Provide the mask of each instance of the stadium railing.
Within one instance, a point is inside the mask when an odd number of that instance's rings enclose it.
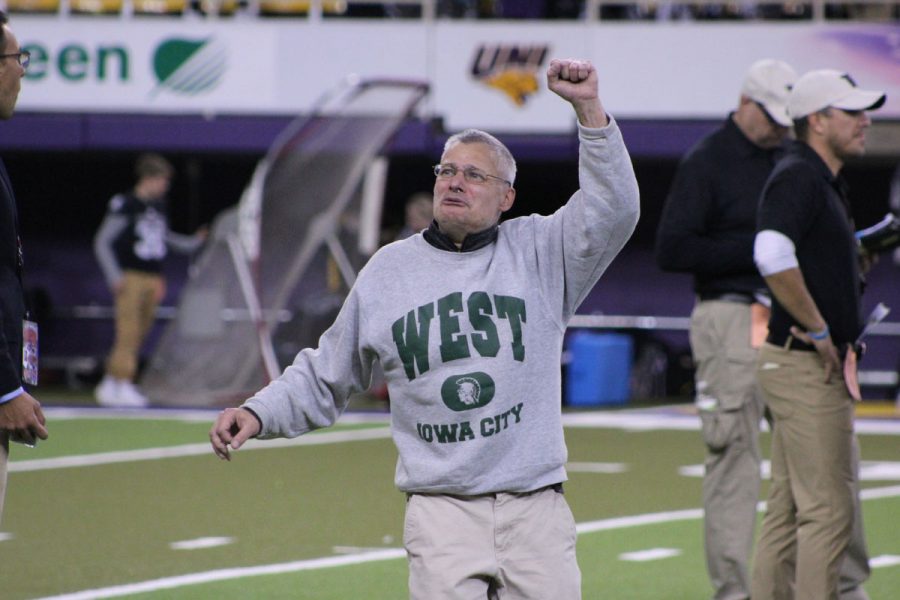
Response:
[[[684,316],[636,315],[618,315],[576,314],[569,323],[569,330],[620,331],[625,333],[639,331],[650,333],[670,332],[687,335],[691,318]],[[96,373],[102,366],[102,359],[96,355],[48,356],[42,359],[44,368],[61,372],[65,383],[72,389],[84,388],[84,377]],[[83,305],[82,306],[60,307],[54,311],[54,318],[64,320],[112,321],[114,315],[113,306]],[[896,370],[876,369],[862,369],[859,374],[860,383],[865,387],[893,390],[900,384],[900,374]],[[900,338],[900,322],[889,322],[885,321],[874,327],[871,333],[874,337]],[[176,317],[177,307],[166,305],[158,308],[157,320],[162,323],[168,323]]]
[[[690,326],[690,317],[647,315],[597,315],[577,314],[570,320],[569,329],[586,329],[608,331],[674,331],[687,333]],[[895,388],[900,382],[900,374],[895,370],[886,370],[864,369],[859,372],[860,385],[882,388]],[[871,336],[895,338],[900,337],[900,322],[891,322],[885,321],[873,326]]]
[[[374,2],[370,0],[7,0],[0,5],[12,13],[70,15],[111,15],[126,18],[154,15],[182,18],[255,17],[293,17],[316,21],[326,17],[399,17],[417,19],[427,22],[437,19],[457,18],[443,10],[439,0],[395,0],[391,2]],[[803,0],[740,2],[728,0],[689,1],[685,0],[585,0],[583,8],[573,19],[588,21],[669,21],[679,19],[705,21],[721,20],[751,22],[779,20],[819,22],[828,21],[895,21],[900,19],[900,3],[896,0]],[[500,3],[494,3],[495,8],[477,15],[484,18],[504,18]]]

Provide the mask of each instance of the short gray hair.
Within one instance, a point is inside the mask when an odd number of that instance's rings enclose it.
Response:
[[[481,130],[475,129],[467,129],[448,138],[443,148],[442,157],[452,148],[458,144],[482,143],[488,147],[501,176],[509,182],[511,186],[515,183],[516,171],[516,162],[508,148],[495,137]]]
[[[3,30],[3,26],[8,24],[8,16],[5,11],[0,10],[0,48],[5,48],[5,43],[6,41],[5,36],[6,32]]]

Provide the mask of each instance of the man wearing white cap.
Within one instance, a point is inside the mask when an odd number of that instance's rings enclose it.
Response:
[[[750,592],[749,569],[760,484],[760,452],[758,438],[764,404],[756,383],[756,354],[764,334],[752,335],[754,320],[763,332],[768,310],[759,300],[767,301],[765,285],[753,262],[753,244],[759,195],[775,163],[791,124],[786,110],[789,91],[796,78],[794,70],[782,61],[766,59],[755,62],[745,75],[737,107],[724,124],[692,148],[680,164],[659,225],[656,250],[657,262],[665,270],[692,273],[697,300],[691,318],[690,340],[695,366],[696,405],[701,418],[703,439],[707,449],[703,489],[705,544],[708,571],[716,600],[747,600]]]
[[[798,139],[776,166],[762,193],[754,251],[757,265],[774,296],[768,336],[760,352],[758,378],[773,419],[772,478],[766,514],[756,552],[752,582],[753,600],[777,599],[820,600],[841,598],[839,573],[855,552],[850,544],[855,520],[859,522],[858,481],[858,448],[853,428],[854,399],[859,400],[858,386],[843,373],[855,373],[854,343],[861,331],[859,257],[844,179],[838,174],[847,159],[865,154],[865,131],[871,122],[865,111],[878,108],[885,102],[885,93],[859,89],[848,74],[833,70],[818,70],[807,73],[796,81],[787,105]],[[866,598],[860,588],[855,597]]]

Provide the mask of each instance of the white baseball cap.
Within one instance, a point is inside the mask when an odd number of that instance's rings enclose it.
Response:
[[[855,111],[877,109],[884,104],[887,95],[883,92],[858,89],[853,79],[846,73],[831,69],[823,69],[807,72],[796,81],[788,102],[788,113],[792,119],[798,119],[829,107]]]
[[[792,121],[787,112],[788,99],[791,88],[797,78],[796,73],[793,68],[783,61],[772,59],[762,59],[752,64],[745,76],[741,91],[742,95],[746,96],[762,105],[767,113],[779,124],[786,127],[791,125]]]

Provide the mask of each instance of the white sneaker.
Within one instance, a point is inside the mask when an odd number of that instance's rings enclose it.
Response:
[[[136,386],[131,381],[120,381],[118,391],[119,406],[140,408],[148,406],[148,400],[146,396],[142,394]]]
[[[95,390],[95,397],[100,405],[108,407],[133,408],[139,408],[147,406],[148,400],[136,387],[132,382],[125,380],[120,380],[106,375]]]
[[[103,377],[100,383],[95,389],[94,394],[96,399],[101,406],[117,406],[118,390],[118,381],[110,376],[107,375]]]

